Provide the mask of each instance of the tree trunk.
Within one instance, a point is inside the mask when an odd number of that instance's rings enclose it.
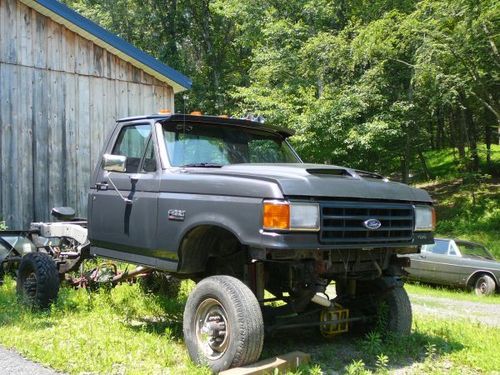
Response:
[[[432,179],[433,177],[429,170],[426,162],[425,157],[421,149],[418,152],[418,157],[421,163],[422,169],[424,172],[425,176],[427,180]]]
[[[477,147],[477,132],[475,123],[472,112],[467,106],[464,111],[465,118],[465,122],[468,130],[469,137],[468,137],[472,162],[471,166],[473,171],[477,172],[479,170],[479,166],[480,162]]]
[[[491,112],[487,111],[485,111],[485,140],[487,152],[486,157],[486,162],[488,169],[491,168],[491,146],[493,139],[493,128],[495,127],[496,119]]]
[[[463,112],[460,108],[454,111],[454,115],[452,121],[456,130],[455,135],[455,144],[457,148],[459,154],[459,158],[463,161],[466,157],[465,148],[465,121]]]

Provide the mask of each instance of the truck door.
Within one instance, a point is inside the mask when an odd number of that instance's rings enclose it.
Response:
[[[107,152],[116,155],[126,156],[126,170],[122,172],[109,172],[100,168],[96,175],[96,186],[91,191],[90,202],[92,206],[90,214],[90,233],[93,246],[106,249],[111,249],[125,253],[151,256],[155,246],[155,239],[157,220],[157,208],[160,176],[160,170],[157,162],[158,156],[152,132],[151,123],[123,125],[115,142]],[[113,188],[114,183],[120,194]],[[133,255],[129,260],[134,261]],[[112,253],[107,255],[112,257]]]

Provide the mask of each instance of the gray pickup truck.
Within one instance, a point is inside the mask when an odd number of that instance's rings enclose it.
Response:
[[[183,325],[185,340],[191,359],[218,371],[255,362],[261,354],[265,332],[269,334],[278,330],[317,326],[322,334],[329,337],[353,328],[372,329],[378,324],[383,331],[403,335],[409,334],[412,319],[410,302],[400,279],[409,260],[397,255],[418,253],[421,245],[433,243],[434,215],[431,198],[425,191],[390,181],[377,174],[338,166],[303,163],[286,139],[294,134],[289,130],[266,126],[258,122],[218,117],[175,114],[166,114],[126,118],[118,121],[105,146],[94,173],[88,197],[88,235],[70,222],[57,223],[58,234],[72,238],[70,227],[79,237],[74,253],[81,254],[69,266],[59,259],[54,267],[69,270],[85,256],[95,255],[136,264],[169,274],[179,279],[191,279],[197,282],[186,303]],[[24,287],[33,273],[38,275],[37,264],[31,258],[29,273],[21,263],[18,275],[19,293],[33,294],[33,288]],[[51,224],[37,223],[34,227],[43,236],[50,236]],[[329,296],[327,287],[335,281],[335,296]],[[42,263],[48,270],[50,261],[45,257]],[[57,292],[44,295],[54,299]],[[41,285],[50,288],[55,282]]]

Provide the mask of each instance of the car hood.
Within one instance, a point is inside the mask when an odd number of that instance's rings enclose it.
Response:
[[[258,179],[277,183],[285,196],[307,197],[327,197],[394,200],[431,203],[432,199],[426,191],[414,188],[401,183],[392,182],[374,173],[359,171],[348,168],[330,165],[314,164],[236,164],[215,168],[186,168],[183,173],[196,174],[206,174],[230,177],[237,177]]]

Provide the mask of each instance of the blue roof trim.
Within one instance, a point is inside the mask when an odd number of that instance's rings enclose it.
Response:
[[[175,82],[186,89],[190,89],[192,85],[192,81],[186,76],[172,68],[162,63],[150,55],[140,50],[121,38],[111,33],[87,18],[84,17],[64,4],[54,0],[34,0],[39,4],[44,7],[98,38],[99,39],[150,68],[169,79]]]

